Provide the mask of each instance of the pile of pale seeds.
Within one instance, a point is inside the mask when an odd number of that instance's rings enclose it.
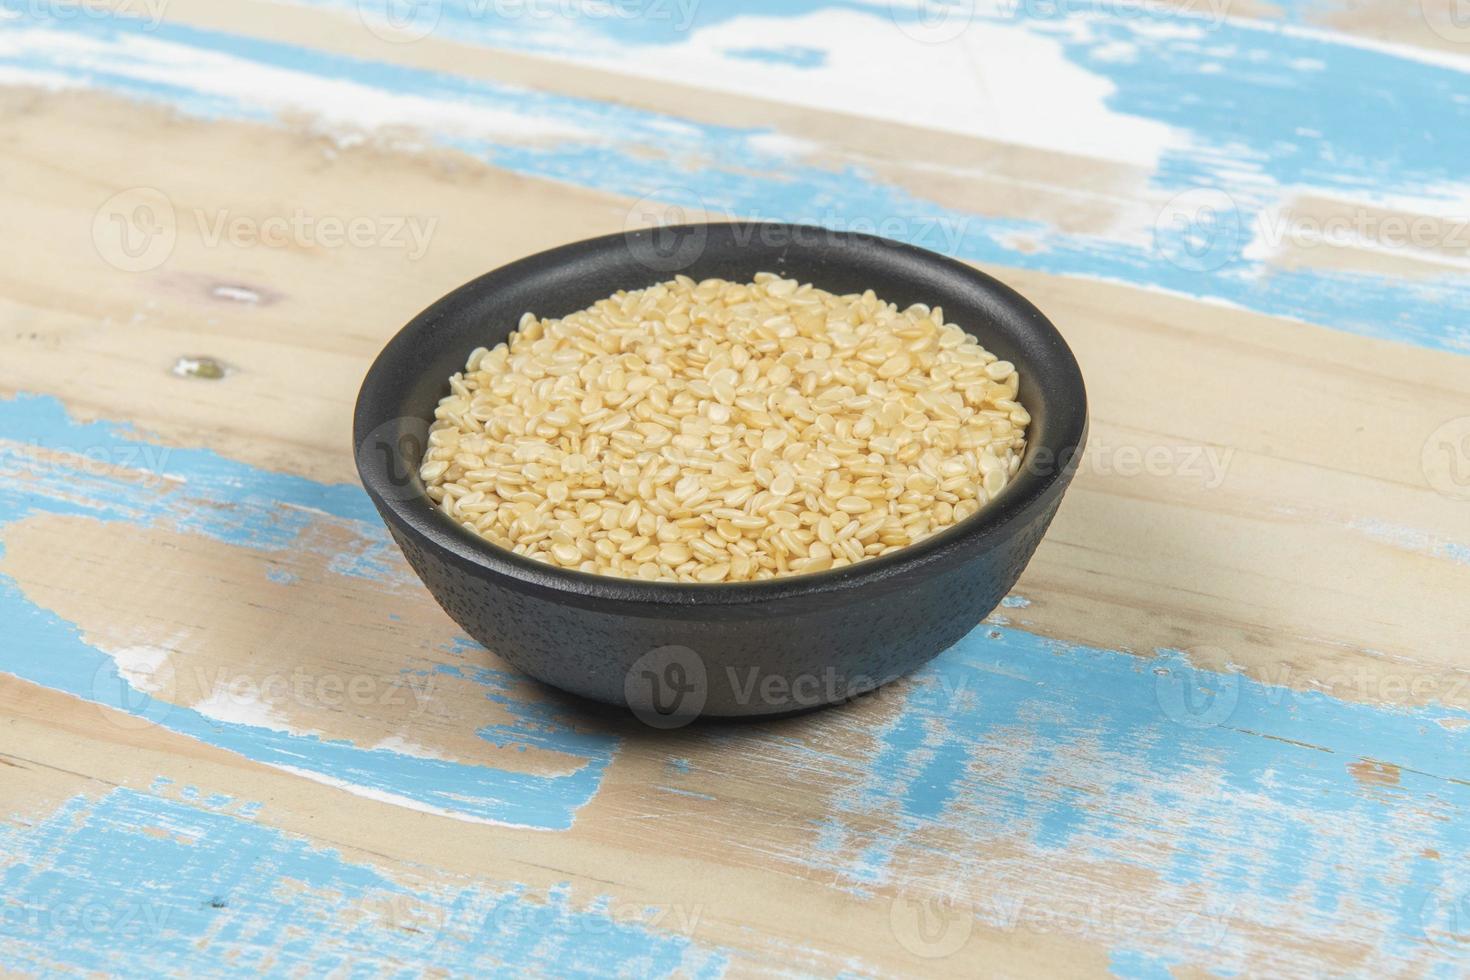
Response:
[[[837,568],[913,544],[971,515],[1001,492],[1020,466],[1029,414],[1017,400],[1017,372],[943,317],[942,309],[917,304],[901,311],[871,292],[842,296],[763,272],[751,284],[679,278],[646,289],[620,293],[558,320],[525,315],[507,343],[475,350],[437,409],[421,471],[429,495],[449,517],[504,549],[568,569],[648,580],[712,583],[751,580]]]

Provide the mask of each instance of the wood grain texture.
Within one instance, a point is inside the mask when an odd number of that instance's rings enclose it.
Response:
[[[948,27],[863,3],[645,5],[637,18],[435,2],[432,35],[386,29],[353,4],[172,1],[165,7],[8,7],[0,28],[0,208],[10,229],[0,283],[0,968],[15,971],[701,975],[1461,976],[1470,964],[1470,393],[1465,172],[1470,65],[1451,10],[1305,4],[996,5]],[[1094,411],[1087,460],[1018,590],[979,629],[924,670],[856,704],[782,722],[656,731],[541,689],[462,636],[410,575],[353,479],[349,410],[365,366],[402,322],[460,281],[538,249],[681,214],[865,226],[972,261],[1016,286],[1056,321],[1080,357]],[[888,47],[897,78],[870,92],[858,76]],[[220,363],[219,379],[182,376],[180,358]]]

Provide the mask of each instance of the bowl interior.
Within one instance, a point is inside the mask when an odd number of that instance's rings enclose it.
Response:
[[[1086,425],[1085,393],[1078,365],[1057,331],[1029,302],[996,280],[961,263],[885,239],[806,226],[733,223],[668,227],[614,235],[560,247],[495,270],[457,289],[420,314],[391,341],[370,370],[359,398],[355,428],[364,487],[393,516],[460,554],[540,581],[597,579],[623,590],[702,590],[758,587],[774,582],[851,578],[863,571],[879,572],[894,559],[916,560],[937,556],[961,534],[1007,523],[1053,489],[1060,471],[1081,447]],[[503,343],[526,311],[552,317],[570,314],[620,290],[638,289],[684,274],[696,280],[715,277],[742,282],[765,270],[842,294],[870,289],[901,308],[917,302],[943,306],[946,319],[966,329],[994,354],[1016,364],[1022,378],[1018,397],[1032,417],[1022,471],[1008,488],[973,517],[900,552],[834,571],[749,583],[704,586],[642,583],[557,569],[509,553],[456,526],[431,506],[416,475],[426,428],[452,374],[460,371],[473,348]]]

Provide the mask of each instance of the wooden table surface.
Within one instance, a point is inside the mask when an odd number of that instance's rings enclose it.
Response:
[[[543,975],[1462,976],[1470,967],[1470,15],[1450,0],[1019,0],[922,6],[903,0],[95,0],[0,0],[0,969],[16,972]],[[699,215],[812,222],[903,239],[970,261],[1020,288],[1059,325],[1084,366],[1094,416],[1086,463],[1018,588],[983,626],[924,670],[858,703],[785,721],[662,731],[546,693],[461,634],[408,571],[356,482],[348,418],[372,356],[409,317],[450,288],[503,262],[574,239]]]

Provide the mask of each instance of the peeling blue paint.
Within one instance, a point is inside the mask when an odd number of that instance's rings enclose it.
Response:
[[[878,750],[834,815],[817,826],[813,860],[864,886],[887,882],[898,856],[934,828],[956,829],[969,843],[1016,835],[1032,849],[1146,867],[1167,888],[1259,897],[1234,913],[1267,931],[1291,916],[1293,932],[1369,944],[1379,966],[1424,954],[1423,904],[1470,860],[1466,712],[1439,707],[1410,710],[1355,704],[1195,669],[1175,650],[1148,662],[1120,652],[1051,644],[997,622],[974,633],[920,675],[974,695],[942,705],[913,700],[878,733]],[[892,217],[898,225],[874,230],[972,259],[1223,299],[1246,308],[1443,350],[1470,352],[1470,291],[1462,279],[1402,280],[1344,272],[1269,269],[1233,254],[1217,272],[1182,269],[1163,250],[936,207],[855,167],[829,169],[782,162],[780,179],[758,177],[776,158],[756,148],[768,131],[704,126],[600,102],[564,98],[166,24],[147,35],[160,42],[387,90],[571,120],[596,136],[616,132],[694,163],[672,175],[667,161],[591,140],[532,146],[459,136],[441,141],[518,173],[746,216],[810,220],[842,227]],[[1161,162],[1155,188],[1223,187],[1234,196],[1237,220],[1249,223],[1274,196],[1307,189],[1368,196],[1457,194],[1470,148],[1465,72],[1379,50],[1237,23],[1165,42],[1159,26],[1192,26],[1189,18],[1152,9],[1110,19],[1100,4],[1083,18],[1034,18],[1031,28],[1059,39],[1074,62],[1114,83],[1110,109],[1166,123],[1190,138]],[[66,908],[106,885],[108,897],[164,868],[161,962],[182,967],[200,939],[259,954],[211,902],[245,890],[285,962],[316,969],[356,969],[350,946],[366,937],[373,968],[445,952],[466,971],[487,965],[475,941],[427,950],[400,936],[383,954],[376,936],[341,924],[343,904],[395,890],[381,875],[267,830],[241,832],[236,818],[141,797],[120,789],[94,806],[75,801],[43,826],[0,833],[4,853],[55,857],[3,866],[7,908]],[[129,690],[106,656],[0,576],[0,610],[20,631],[6,671],[104,704],[118,690],[117,707],[245,755],[484,818],[563,828],[596,790],[616,743],[603,735],[578,733],[548,709],[517,699],[513,674],[457,663],[438,672],[477,683],[516,720],[479,731],[493,745],[562,751],[586,762],[576,775],[555,780],[426,760],[212,721]],[[171,450],[155,466],[107,458],[139,476],[130,481],[63,463],[73,496],[36,494],[25,449],[0,466],[0,525],[44,513],[165,527],[267,552],[292,548],[315,523],[337,520],[364,540],[362,553],[333,557],[332,570],[381,582],[402,572],[360,491],[257,471],[204,450]],[[44,70],[207,117],[268,121],[246,92],[214,96],[145,78],[137,53],[83,69],[40,48],[0,64]],[[0,402],[0,432],[36,437],[42,447],[136,454],[145,444],[124,426],[72,423],[53,401]],[[512,907],[511,967],[545,966],[543,936],[577,931],[561,893],[520,921],[521,896],[428,895],[435,907]],[[50,921],[24,919],[15,968],[129,969],[131,951],[84,936],[58,955]],[[636,932],[586,955],[589,970],[686,968],[687,948]],[[304,920],[329,924],[328,942],[294,933],[255,867],[278,860],[308,889]],[[1178,956],[1124,943],[1112,951],[1111,969],[1127,976],[1164,976],[1199,951],[1182,942]],[[747,13],[791,15],[832,6],[868,11],[867,3],[701,3],[696,25]],[[134,21],[39,19],[45,27],[123,47],[143,35]],[[1360,757],[1398,765],[1401,786],[1367,792],[1346,769]],[[672,43],[667,23],[610,21],[612,43]],[[136,831],[166,825],[212,862],[190,880],[194,857]],[[1249,965],[1228,937],[1215,957],[1223,972]],[[888,834],[857,833],[847,819],[891,817]],[[98,858],[134,848],[148,864],[109,866]],[[1464,563],[1464,546],[1450,542],[1434,553]],[[476,648],[460,639],[446,652],[467,661]],[[1019,744],[1012,764],[989,754]],[[30,29],[7,20],[10,37]]]
[[[1178,965],[1178,961],[1133,950],[1119,950],[1112,953],[1109,960],[1109,971],[1116,976],[1132,978],[1132,980],[1176,980],[1171,966]]]
[[[1243,308],[1441,350],[1470,353],[1470,287],[1463,276],[1441,275],[1414,280],[1347,271],[1276,267],[1242,257],[1239,241],[1218,236],[1216,226],[1164,227],[1151,244],[1060,231],[1045,224],[945,208],[883,181],[862,166],[819,167],[784,157],[769,148],[770,130],[711,126],[594,100],[576,99],[172,24],[152,26],[129,18],[61,20],[36,13],[7,27],[17,54],[0,56],[0,66],[50,73],[207,117],[260,120],[270,115],[251,97],[250,70],[285,69],[396,95],[420,96],[478,110],[550,119],[585,131],[589,136],[522,144],[486,136],[437,134],[440,142],[517,173],[749,219],[806,221],[843,229],[873,231],[973,261],[1107,280],[1225,301]],[[1159,50],[1158,26],[1177,26],[1171,14],[1140,11],[1115,23],[1102,16],[1028,22],[1029,29],[1052,33],[1074,57],[1119,86],[1109,106],[1184,128],[1191,145],[1167,155],[1154,179],[1156,188],[1213,187],[1233,195],[1233,220],[1247,226],[1276,192],[1357,189],[1368,196],[1414,189],[1420,194],[1460,194],[1470,139],[1470,100],[1454,97],[1466,73],[1385,52],[1227,23],[1209,32],[1205,43],[1251,67],[1226,77],[1239,90],[1226,105],[1198,117],[1216,129],[1196,132],[1187,128],[1193,119],[1166,78],[1099,55],[1097,38],[1127,35],[1145,63]],[[146,35],[150,44],[171,46],[178,55],[210,54],[228,57],[240,90],[226,97],[159,82],[137,59],[130,43]],[[1311,122],[1326,127],[1327,139],[1283,141],[1282,122],[1243,107],[1281,102],[1280,90],[1304,87],[1317,94]],[[1369,76],[1418,100],[1411,121],[1399,102],[1370,99],[1360,104],[1338,97],[1338,85],[1358,92]],[[54,37],[85,36],[106,48],[81,71]],[[1201,269],[1192,242],[1202,236],[1226,250]],[[1365,135],[1383,129],[1411,136],[1411,154]],[[1197,73],[1188,79],[1214,93],[1215,80]],[[1302,60],[1322,60],[1324,67],[1305,72]]]
[[[1457,869],[1470,867],[1470,711],[1449,707],[1396,708],[1350,702],[1193,667],[1182,652],[1163,650],[1148,660],[1127,653],[1056,643],[1015,629],[981,627],[912,677],[910,690],[874,734],[873,757],[835,797],[835,807],[806,863],[842,875],[860,896],[895,878],[901,858],[931,845],[934,834],[951,834],[948,874],[962,882],[985,880],[998,895],[1028,887],[987,867],[985,853],[993,841],[1022,845],[1039,860],[1053,852],[1071,875],[1086,876],[1088,864],[1136,864],[1158,878],[1157,901],[1191,909],[1201,894],[1234,901],[1227,918],[1242,919],[1257,936],[1282,928],[1329,943],[1344,935],[1370,950],[1366,964],[1426,963],[1434,976],[1453,976],[1452,962],[1426,944],[1422,912],[1435,890],[1454,885]],[[1140,937],[1115,949],[1115,968],[1129,975],[1151,976],[1162,948],[1188,962],[1249,971],[1253,945],[1241,932],[1210,929]],[[1348,768],[1366,758],[1399,767],[1397,786],[1367,789]],[[831,760],[793,740],[784,744],[794,763],[826,772]],[[1095,883],[1099,902],[1134,903],[1136,895],[1109,896]]]
[[[58,399],[24,395],[0,400],[0,486],[6,523],[40,512],[164,526],[231,544],[280,553],[299,547],[304,530],[325,518],[336,519],[361,541],[360,552],[342,556],[336,571],[381,582],[404,578],[403,567],[369,499],[356,484],[330,484],[253,467],[206,449],[163,446],[151,443],[130,424],[107,421],[83,422],[72,419]],[[67,453],[53,462],[36,454]],[[67,493],[37,491],[60,490],[64,480]]]
[[[1423,948],[1418,909],[1470,856],[1470,712],[1437,706],[1411,710],[1352,703],[1192,667],[1182,653],[1162,650],[1152,661],[1119,652],[1056,644],[1009,627],[986,624],[901,686],[903,708],[872,730],[876,751],[841,778],[832,816],[815,833],[808,862],[837,873],[863,893],[890,880],[896,862],[941,827],[973,844],[1017,835],[1039,856],[1057,852],[1072,861],[1138,864],[1140,854],[1162,854],[1143,863],[1163,891],[1204,888],[1211,896],[1254,895],[1246,913],[1269,929],[1273,917],[1292,915],[1295,930],[1330,936],[1350,919],[1387,963]],[[473,643],[455,636],[433,674],[474,682],[514,720],[479,731],[493,745],[551,750],[582,761],[571,776],[550,777],[430,760],[212,720],[129,688],[109,656],[83,642],[75,627],[27,600],[14,581],[0,575],[0,607],[17,642],[3,664],[8,674],[120,709],[260,761],[306,771],[457,814],[562,829],[595,793],[617,744],[613,737],[577,729],[551,707],[516,697],[517,676],[475,664]],[[347,491],[262,473],[204,450],[156,450],[156,465],[144,472],[76,471],[75,491],[56,497],[46,489],[70,484],[77,458],[97,451],[127,469],[121,455],[146,445],[128,427],[71,421],[53,398],[0,399],[0,433],[8,450],[0,476],[0,528],[36,514],[78,514],[104,521],[170,526],[249,548],[280,549],[291,544],[279,521],[252,511],[267,504],[351,522],[366,507]],[[836,761],[812,744],[735,726],[691,732],[715,745],[758,737],[771,750],[829,772]],[[1364,791],[1347,768],[1362,758],[1399,766],[1401,786]],[[47,451],[66,453],[45,463],[60,479],[39,484],[25,467]],[[689,758],[670,759],[672,772],[693,772]],[[217,494],[213,509],[193,494]]]
[[[570,828],[577,810],[593,797],[620,741],[614,735],[578,729],[539,699],[514,697],[519,678],[486,670],[476,676],[489,698],[511,713],[514,722],[484,728],[480,735],[492,744],[536,746],[576,763],[572,773],[549,776],[360,747],[348,742],[213,718],[133,688],[107,653],[86,642],[76,626],[29,600],[12,577],[0,573],[0,612],[9,626],[10,645],[0,665],[4,673],[122,711],[262,763],[457,816],[556,830]],[[0,401],[0,528],[40,514],[76,516],[200,535],[235,546],[276,553],[291,551],[314,524],[333,520],[360,546],[345,572],[391,583],[408,576],[394,556],[394,547],[365,494],[355,485],[330,485],[259,469],[203,449],[164,448],[142,441],[132,427],[104,422],[76,422],[53,397],[22,396]]]
[[[232,976],[255,971],[272,977],[304,975],[415,976],[431,966],[451,975],[722,976],[729,954],[696,943],[701,908],[623,909],[604,898],[579,909],[564,884],[539,897],[525,887],[412,868],[413,883],[406,883],[367,863],[247,819],[226,797],[181,793],[189,803],[119,787],[96,801],[76,796],[41,822],[0,821],[0,967],[44,974],[67,968],[125,976]]]

